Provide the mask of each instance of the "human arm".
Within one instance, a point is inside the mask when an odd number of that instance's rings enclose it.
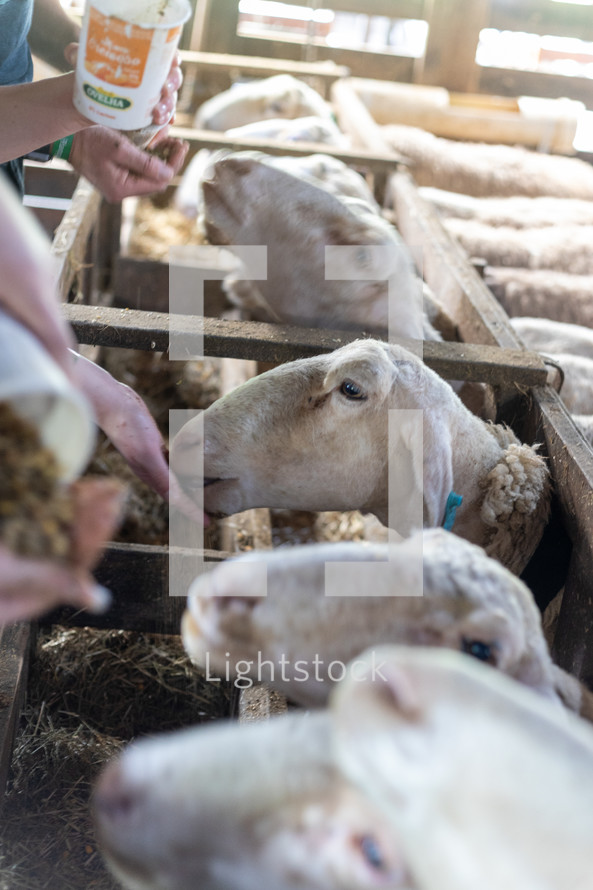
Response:
[[[75,355],[75,374],[77,382],[93,406],[98,425],[124,457],[137,476],[149,485],[173,506],[201,525],[207,525],[209,520],[183,492],[175,476],[171,473],[165,456],[166,450],[161,434],[141,397],[130,387],[117,381],[104,369],[81,356]]]
[[[33,10],[32,22],[28,37],[28,42],[32,53],[59,71],[65,72],[70,70],[72,66],[66,57],[65,51],[69,44],[78,42],[80,34],[80,27],[75,21],[62,7],[58,0],[35,0]]]
[[[71,372],[71,360],[67,349],[74,341],[70,329],[62,319],[56,299],[54,285],[55,278],[54,266],[46,236],[30,213],[21,206],[13,190],[0,175],[0,308],[19,321],[33,333],[67,374]]]

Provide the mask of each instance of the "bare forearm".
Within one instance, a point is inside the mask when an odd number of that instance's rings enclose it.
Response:
[[[74,107],[72,101],[74,74],[67,74],[27,84],[0,87],[0,118],[2,125],[0,132],[0,163],[22,156],[39,147],[71,134],[91,125]]]
[[[32,23],[28,38],[31,51],[40,58],[60,71],[69,71],[71,67],[64,57],[64,50],[67,45],[73,42],[78,42],[80,29],[77,23],[64,11],[58,0],[35,0]]]

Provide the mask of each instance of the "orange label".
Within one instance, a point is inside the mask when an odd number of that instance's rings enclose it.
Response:
[[[91,6],[85,58],[85,69],[96,77],[110,84],[125,88],[138,88],[142,82],[144,71],[152,40],[153,33],[152,29],[142,28],[112,16],[106,16]]]
[[[182,26],[178,26],[168,30],[166,41],[168,43],[177,38],[180,33],[182,29]]]

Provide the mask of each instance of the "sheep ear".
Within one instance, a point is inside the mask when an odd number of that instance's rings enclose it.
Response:
[[[447,498],[452,489],[453,479],[451,444],[449,429],[439,416],[434,416],[420,409],[398,410],[390,412],[390,467],[390,506],[398,502],[397,490],[403,493],[413,485],[415,491],[421,492],[422,508],[421,525],[414,523],[415,527],[437,527],[441,525]],[[430,459],[433,454],[438,454],[438,460]],[[392,479],[394,484],[402,488],[392,488]],[[397,519],[394,515],[389,524]],[[395,528],[404,534],[395,524]]]
[[[421,722],[423,711],[421,698],[411,677],[397,662],[388,646],[379,646],[365,651],[359,658],[350,663],[347,678],[332,691],[330,699],[336,725],[343,738],[348,740],[348,745],[356,748],[359,740],[364,744],[369,730],[392,730],[396,724]]]
[[[279,321],[278,315],[265,299],[262,294],[253,281],[248,279],[248,273],[245,271],[245,278],[238,277],[238,273],[232,273],[226,276],[223,282],[223,289],[230,302],[242,309],[249,310],[253,312],[262,312],[273,321]]]
[[[496,558],[516,574],[520,573],[533,554],[540,539],[549,516],[551,491],[549,473],[545,461],[533,447],[512,442],[503,453],[499,461],[486,477],[483,486],[485,492],[479,516],[489,532],[484,545],[487,554]]]

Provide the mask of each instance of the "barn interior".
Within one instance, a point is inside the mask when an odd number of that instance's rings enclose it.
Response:
[[[200,222],[197,186],[190,181],[191,209],[179,200],[187,168],[202,153],[258,152],[257,157],[301,159],[318,153],[357,172],[384,223],[397,228],[439,310],[438,339],[419,341],[424,363],[443,378],[481,387],[481,417],[507,427],[545,459],[552,485],[550,516],[540,542],[520,575],[534,596],[554,663],[593,692],[593,375],[593,335],[568,343],[565,325],[593,328],[593,0],[331,0],[192,0],[179,45],[183,81],[169,135],[189,144],[186,162],[164,191],[110,202],[66,160],[25,160],[25,205],[44,228],[57,267],[57,294],[83,356],[141,395],[167,445],[171,445],[171,413],[188,420],[246,381],[290,361],[325,355],[362,337],[389,338],[372,323],[319,325],[248,310],[228,286],[233,240],[212,237]],[[93,575],[114,595],[110,610],[99,616],[63,605],[34,619],[2,624],[0,722],[0,890],[116,890],[123,885],[106,864],[91,813],[91,794],[104,766],[136,739],[200,724],[265,722],[302,708],[268,683],[237,684],[232,674],[215,682],[185,651],[180,630],[190,579],[244,554],[272,550],[290,552],[304,544],[350,542],[371,545],[391,541],[390,532],[370,511],[258,507],[211,520],[207,528],[171,522],[169,504],[138,477],[101,432],[84,474],[119,479],[127,491],[119,529],[105,545]],[[213,99],[286,74],[315,91],[341,136],[339,142],[235,132],[211,124],[204,110]],[[85,6],[61,0],[62,8],[78,23],[85,17]],[[55,76],[55,70],[36,57],[35,80]],[[175,890],[203,884],[146,884],[128,886]],[[524,323],[530,319],[558,325],[555,329]],[[183,336],[201,344],[189,354]]]

